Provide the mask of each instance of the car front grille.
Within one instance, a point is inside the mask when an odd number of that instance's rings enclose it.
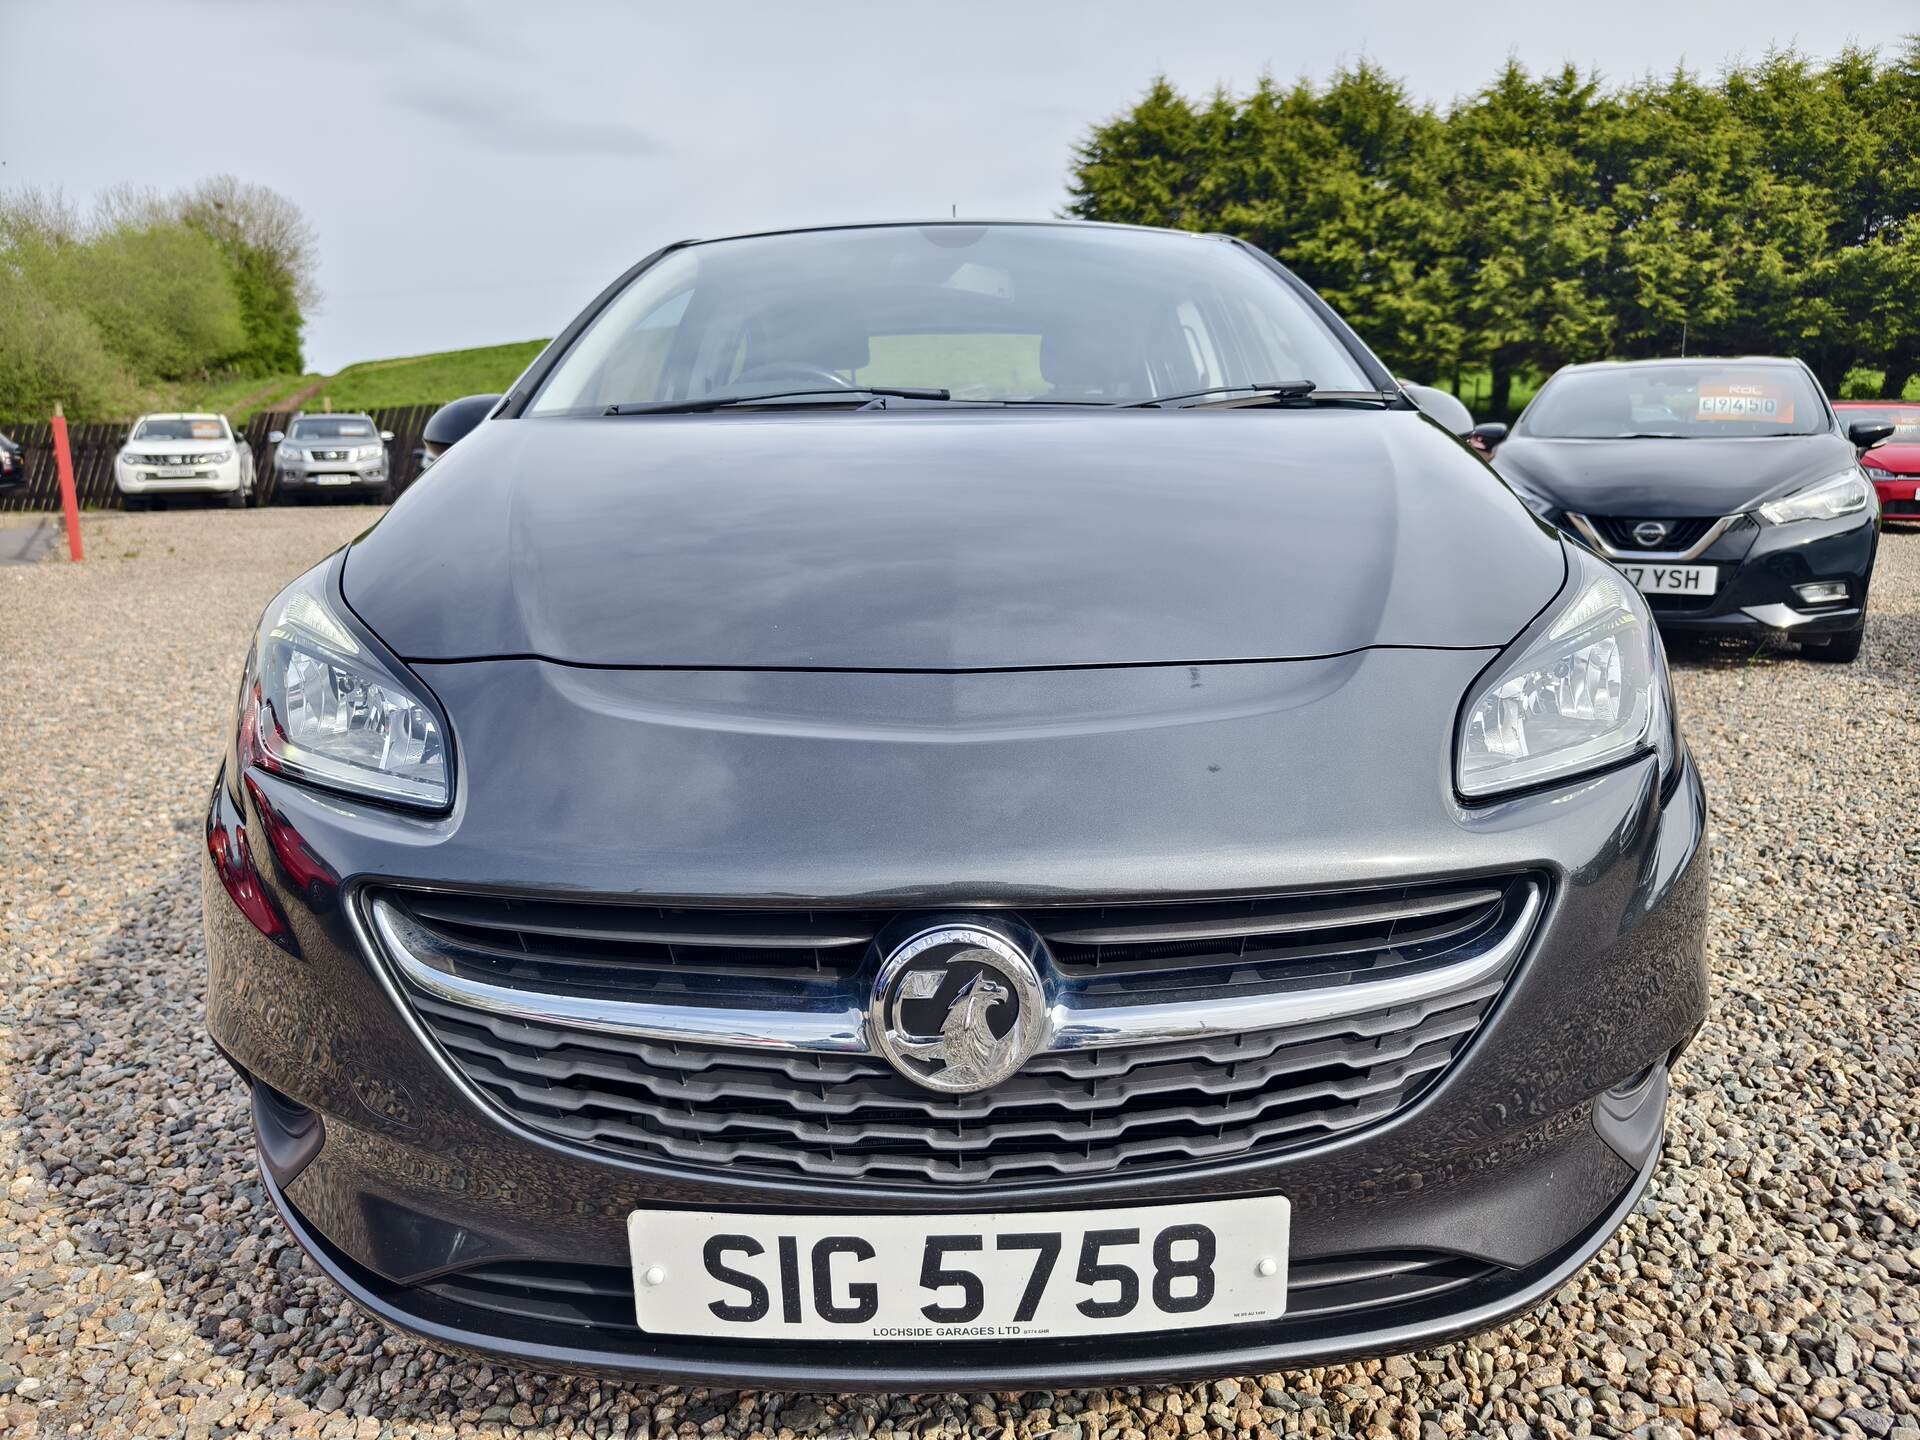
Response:
[[[1231,1158],[1313,1143],[1389,1116],[1416,1099],[1457,1057],[1500,993],[1545,893],[1537,876],[1378,890],[1175,903],[1020,907],[1015,913],[1042,938],[1053,983],[1080,1015],[1163,1013],[1174,1028],[1103,1048],[1042,1049],[1008,1080],[976,1094],[940,1094],[909,1081],[865,1046],[858,1021],[887,937],[916,918],[889,911],[670,908],[380,890],[366,897],[380,946],[409,1002],[451,1065],[522,1125],[592,1150],[695,1167],[871,1183],[952,1184],[1104,1175],[1126,1166]],[[576,1019],[608,1000],[670,1018],[696,1008],[742,1016],[741,1034],[790,1013],[844,1006],[855,1017],[850,1038],[833,1050],[610,1031]],[[1178,1022],[1199,1006],[1227,1007],[1333,995],[1338,1009],[1297,1022],[1181,1036]],[[487,995],[515,997],[515,1014],[471,1003],[437,981],[442,976],[485,984]],[[1427,987],[1410,1001],[1408,978]]]
[[[1629,517],[1590,515],[1589,519],[1607,543],[1616,550],[1666,553],[1684,551],[1697,543],[1721,517],[1656,518],[1650,521],[1647,517]],[[1649,522],[1667,526],[1667,533],[1652,543],[1645,543],[1633,534],[1636,527]]]

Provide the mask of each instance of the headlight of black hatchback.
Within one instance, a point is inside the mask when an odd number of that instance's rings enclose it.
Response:
[[[328,788],[402,806],[438,810],[449,804],[452,783],[445,722],[418,682],[406,677],[399,662],[386,656],[360,626],[342,617],[330,591],[331,562],[296,580],[267,607],[248,662],[241,693],[238,746],[241,762]]]
[[[1777,525],[1812,519],[1835,519],[1865,510],[1874,498],[1874,489],[1857,467],[1825,478],[1784,497],[1759,506],[1757,511],[1768,521]]]
[[[1457,746],[1456,781],[1461,795],[1473,800],[1559,782],[1651,750],[1659,756],[1663,776],[1672,769],[1676,746],[1670,683],[1663,646],[1645,601],[1624,577],[1585,550],[1569,545],[1569,582],[1545,615],[1478,678],[1464,705]]]

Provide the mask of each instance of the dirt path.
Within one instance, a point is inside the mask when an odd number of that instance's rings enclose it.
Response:
[[[299,409],[305,401],[323,389],[332,377],[324,377],[282,395],[283,384],[275,384],[253,393],[232,405],[222,412],[227,418],[265,408],[282,411]]]

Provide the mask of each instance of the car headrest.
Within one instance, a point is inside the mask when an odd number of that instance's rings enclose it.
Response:
[[[1145,377],[1136,375],[1137,348],[1116,333],[1078,327],[1047,331],[1041,338],[1039,361],[1042,376],[1055,391],[1077,396],[1113,398],[1144,392]]]
[[[838,310],[810,307],[767,312],[756,318],[748,366],[788,364],[838,371],[864,368],[870,361],[869,333],[863,316]]]

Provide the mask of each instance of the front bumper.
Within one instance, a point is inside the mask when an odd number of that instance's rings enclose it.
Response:
[[[1878,540],[1876,515],[1870,510],[1833,521],[1800,521],[1785,525],[1770,525],[1751,515],[1740,516],[1718,540],[1686,564],[1715,566],[1719,584],[1713,595],[1696,597],[1649,594],[1645,598],[1663,632],[1792,640],[1819,639],[1856,630],[1862,625]],[[1845,585],[1845,599],[1811,604],[1797,587],[1825,582]],[[1631,553],[1609,551],[1609,558],[1620,564],[1644,563]]]
[[[1058,789],[1058,745],[1022,731],[989,754],[1002,788],[947,791],[889,781],[900,745],[829,737],[804,756],[731,728],[635,727],[637,687],[719,682],[554,672],[533,662],[421,668],[456,716],[468,777],[515,764],[517,794],[463,781],[452,816],[417,819],[344,803],[260,773],[215,787],[205,871],[210,1031],[261,1096],[290,1100],[258,1109],[263,1165],[293,1232],[341,1287],[379,1317],[440,1344],[539,1365],[715,1383],[923,1389],[1085,1383],[1101,1377],[1256,1371],[1432,1344],[1533,1304],[1592,1255],[1629,1210],[1654,1162],[1667,1066],[1699,1026],[1706,1007],[1704,797],[1689,758],[1664,798],[1650,759],[1547,792],[1468,809],[1444,798],[1413,819],[1401,787],[1331,763],[1265,789],[1204,788],[1166,760],[1174,726],[1076,740],[1072,755],[1133,785]],[[1321,1144],[1249,1158],[1142,1165],[1090,1178],[932,1187],[776,1177],[596,1153],[525,1130],[460,1085],[355,935],[360,883],[373,878],[455,886],[476,878],[563,894],[803,894],[827,902],[954,907],[951,874],[969,875],[968,894],[1014,904],[1037,895],[1244,893],[1526,871],[1547,877],[1551,899],[1518,970],[1461,1058],[1405,1110]],[[684,1340],[633,1326],[624,1219],[639,1206],[732,1210],[1003,1212],[1272,1193],[1290,1197],[1298,1273],[1419,1252],[1458,1282],[1427,1293],[1299,1313],[1278,1323],[1161,1335],[900,1347]],[[1368,725],[1396,729],[1389,694],[1459,695],[1486,655],[1394,651],[1342,661],[1348,706],[1224,719],[1208,731],[1214,771],[1275,753],[1272,724],[1319,744],[1382,754]],[[952,855],[979,835],[968,805],[1000,806],[1050,780],[1055,801],[987,861]],[[517,1269],[596,1288],[600,1308],[526,1296],[496,1279]],[[573,702],[566,754],[513,751],[527,727],[550,734],[542,707]],[[1410,762],[1437,797],[1450,760],[1444,739]],[[944,854],[948,887],[908,882],[910,860]],[[637,745],[657,746],[648,765],[602,764]],[[968,683],[981,690],[1066,682],[1016,677]],[[792,700],[814,677],[765,677]],[[312,1114],[314,1125],[290,1140],[280,1114]],[[868,679],[874,693],[949,683]],[[857,798],[823,815],[821,793]],[[701,764],[667,747],[699,746]]]
[[[1895,476],[1884,478],[1870,473],[1881,507],[1884,519],[1891,522],[1920,523],[1920,476]]]
[[[240,491],[243,485],[241,462],[236,458],[224,463],[202,467],[189,477],[161,477],[151,470],[116,464],[115,476],[117,489],[124,496],[183,494],[224,494]]]
[[[388,481],[388,467],[384,461],[371,461],[355,464],[323,465],[316,464],[301,469],[280,465],[276,467],[278,485],[282,491],[325,493],[330,490],[383,487]]]
[[[935,1356],[925,1346],[781,1346],[743,1352],[720,1342],[653,1342],[643,1355],[566,1323],[521,1322],[509,1338],[485,1309],[452,1302],[428,1289],[396,1284],[358,1264],[315,1230],[263,1168],[265,1183],[283,1221],[307,1255],[356,1305],[390,1327],[418,1336],[438,1348],[488,1361],[599,1375],[625,1381],[656,1378],[726,1387],[898,1391],[1082,1387],[1114,1378],[1163,1379],[1267,1373],[1422,1349],[1487,1330],[1543,1302],[1588,1264],[1625,1221],[1652,1179],[1661,1155],[1657,1146],[1620,1192],[1581,1233],[1536,1264],[1452,1292],[1439,1302],[1403,1310],[1388,1321],[1366,1311],[1320,1318],[1310,1325],[1263,1327],[1286,1334],[1247,1335],[1248,1326],[1179,1333],[1164,1339],[1138,1336],[1020,1344],[1017,1352],[994,1342],[955,1345]]]

